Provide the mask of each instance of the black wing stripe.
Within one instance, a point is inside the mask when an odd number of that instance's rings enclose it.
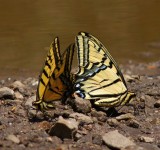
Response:
[[[51,68],[51,66],[46,60],[45,65],[46,67],[47,65],[50,70]]]
[[[46,86],[45,83],[42,78],[41,78],[39,82],[40,82],[45,86]]]

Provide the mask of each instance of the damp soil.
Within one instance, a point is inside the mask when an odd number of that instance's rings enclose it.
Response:
[[[7,96],[2,94],[0,101],[0,149],[9,150],[14,149],[19,150],[24,149],[45,150],[43,149],[52,150],[89,150],[93,149],[98,150],[103,149],[110,150],[115,148],[106,144],[103,139],[104,134],[116,130],[121,134],[132,141],[137,146],[147,150],[153,149],[157,150],[160,149],[160,62],[153,62],[155,63],[143,64],[137,64],[129,63],[124,66],[120,66],[127,82],[129,90],[136,93],[136,97],[132,103],[132,105],[113,108],[108,110],[108,108],[99,108],[92,106],[91,109],[83,111],[83,109],[75,109],[76,106],[70,103],[63,104],[60,102],[55,102],[55,109],[48,111],[47,115],[40,112],[36,114],[32,113],[30,101],[31,98],[36,97],[37,79],[31,77],[23,79],[15,78],[9,78],[1,80],[0,85],[0,89],[7,87],[15,92]],[[57,122],[60,117],[67,120],[71,115],[76,113],[81,114],[93,121],[85,121],[78,122],[78,127],[74,136],[70,136],[66,137],[62,127],[57,130],[62,130],[61,135],[54,134],[50,134],[50,131]],[[22,83],[23,84],[14,85],[15,81]]]

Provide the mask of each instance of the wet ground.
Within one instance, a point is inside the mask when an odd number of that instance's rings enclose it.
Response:
[[[160,149],[160,61],[148,64],[135,64],[129,63],[125,66],[120,66],[124,74],[129,90],[136,92],[136,99],[132,102],[135,107],[131,106],[118,107],[114,109],[109,110],[105,108],[99,109],[92,107],[89,101],[68,99],[65,105],[62,105],[61,102],[55,102],[56,108],[48,112],[48,114],[37,113],[32,107],[32,102],[35,98],[37,83],[37,79],[31,77],[26,79],[12,78],[5,79],[0,81],[0,149],[8,150],[15,149],[19,150],[24,149],[30,149],[39,150],[43,149],[54,150],[94,150],[102,150],[100,149],[108,150],[112,149],[135,150],[156,150]]]

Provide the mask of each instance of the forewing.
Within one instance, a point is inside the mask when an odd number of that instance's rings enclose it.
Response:
[[[109,52],[105,47],[97,38],[90,34],[86,32],[79,32],[79,36],[80,34],[81,36],[90,38],[90,40],[94,42],[96,46],[97,44],[99,48],[98,52],[99,50],[104,52],[110,60],[115,68],[116,72],[116,73],[121,79],[125,85],[127,88],[127,86],[122,73],[118,65]]]
[[[37,90],[37,100],[41,100],[44,99],[44,95],[45,91],[47,91],[49,84],[50,79],[53,73],[57,66],[57,63],[59,63],[61,59],[61,57],[59,47],[59,40],[57,36],[54,40],[54,41],[51,45],[48,53],[47,56],[44,67],[41,73],[39,78],[39,82]]]

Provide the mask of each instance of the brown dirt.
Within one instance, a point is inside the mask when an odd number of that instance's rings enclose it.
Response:
[[[36,93],[36,86],[31,86],[29,83],[35,79],[27,79],[19,80],[26,86],[25,90],[18,89],[14,89],[14,91],[18,91],[22,94],[24,98],[20,100],[2,99],[0,101],[0,149],[9,150],[14,149],[18,150],[25,149],[32,149],[37,150],[45,149],[52,150],[69,149],[67,150],[83,149],[87,150],[92,149],[98,150],[99,149],[113,149],[106,146],[102,140],[102,136],[103,134],[116,129],[123,135],[130,139],[139,146],[149,150],[150,149],[160,149],[160,106],[156,105],[156,103],[160,98],[160,62],[157,62],[149,64],[129,64],[125,66],[122,66],[124,74],[129,75],[130,79],[129,78],[127,84],[130,90],[136,92],[136,98],[133,103],[135,104],[137,109],[135,111],[132,106],[117,107],[118,113],[111,111],[110,115],[109,112],[105,110],[97,110],[92,108],[91,112],[84,114],[90,117],[95,121],[91,124],[79,124],[78,131],[80,136],[73,139],[61,139],[55,136],[49,136],[48,131],[51,127],[57,120],[59,116],[63,116],[64,118],[68,118],[69,114],[75,113],[71,106],[65,105],[60,104],[62,103],[57,103],[56,109],[51,111],[50,112],[51,117],[44,117],[40,112],[40,117],[34,118],[29,118],[28,113],[28,109],[25,104],[28,99]],[[6,79],[1,81],[0,88],[7,86],[8,88],[12,84],[15,79],[10,80]],[[115,117],[129,113],[131,113],[135,118],[123,119],[119,120]],[[19,140],[18,142],[7,139],[10,134],[16,136]],[[145,141],[143,137],[153,138],[153,141],[149,142]],[[101,114],[93,117],[93,113],[101,111]],[[111,119],[115,119],[114,121]]]

